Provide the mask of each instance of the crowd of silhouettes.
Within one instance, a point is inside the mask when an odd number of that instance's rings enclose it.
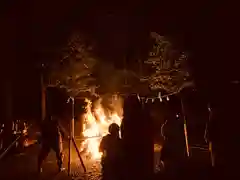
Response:
[[[137,95],[131,95],[125,98],[123,109],[124,112],[122,122],[120,127],[114,123],[109,126],[109,133],[102,138],[99,148],[99,151],[103,153],[101,161],[103,180],[129,180],[134,178],[141,180],[152,179],[154,171],[154,125],[152,118],[150,114],[151,105],[143,102]],[[186,150],[186,144],[184,134],[183,119],[183,115],[179,113],[176,117],[176,113],[181,111],[179,104],[175,107],[170,103],[163,100],[162,105],[164,114],[163,116],[164,122],[161,129],[158,130],[162,132],[163,140],[160,160],[164,163],[164,171],[167,176],[173,179],[177,178],[186,162],[187,153]],[[212,103],[209,107],[209,120],[205,137],[207,141],[212,143],[212,151],[214,155],[214,163],[216,167],[215,169],[222,170],[227,173],[226,168],[238,153],[237,151],[239,148],[235,146],[233,141],[237,141],[238,139],[236,127],[235,128],[220,119],[228,118],[220,111],[224,106],[217,102],[218,106]],[[62,171],[62,140],[64,134],[58,123],[58,117],[51,115],[53,116],[48,116],[42,125],[42,137],[41,142],[42,146],[38,161],[38,170],[41,171],[41,165],[51,149],[53,149],[56,153],[59,171]],[[227,135],[222,132],[223,128],[227,129]],[[233,112],[233,109],[224,109],[230,113]],[[231,117],[234,118],[236,114],[232,114]],[[230,157],[226,158],[226,153]],[[236,166],[231,165],[232,169]],[[230,139],[233,137],[237,137],[234,139]],[[229,145],[227,148],[225,144]]]
[[[124,102],[124,114],[120,129],[117,124],[111,124],[109,128],[109,134],[102,139],[99,149],[103,154],[102,162],[103,180],[109,180],[120,179],[129,180],[134,178],[144,180],[153,178],[154,168],[154,124],[150,112],[151,104],[142,102],[142,100],[136,95],[131,95],[126,98]],[[183,165],[186,155],[185,141],[183,127],[183,123],[182,119],[176,119],[176,112],[172,111],[168,108],[165,108],[166,112],[164,116],[166,120],[162,128],[164,139],[161,158],[165,165],[164,170],[169,177],[177,176]],[[119,129],[121,132],[121,139],[119,136]],[[159,131],[161,131],[160,127]]]

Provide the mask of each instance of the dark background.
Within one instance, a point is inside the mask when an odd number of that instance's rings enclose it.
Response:
[[[149,31],[154,31],[169,38],[175,43],[176,47],[190,52],[190,58],[189,62],[193,76],[204,100],[210,99],[209,97],[217,99],[222,96],[231,93],[229,82],[232,80],[239,80],[238,65],[239,54],[238,51],[239,37],[238,18],[239,20],[237,5],[224,1],[219,2],[199,1],[149,1],[145,2],[139,1],[114,1],[110,2],[80,1],[36,1],[2,1],[1,7],[3,14],[1,21],[1,47],[2,51],[1,60],[1,75],[3,82],[2,95],[2,99],[6,98],[6,93],[4,88],[8,82],[12,82],[12,94],[14,110],[14,116],[18,117],[31,118],[39,117],[40,111],[40,93],[39,62],[47,62],[56,59],[59,54],[55,51],[60,47],[64,45],[69,34],[73,31],[79,31],[85,34],[97,44],[96,56],[107,61],[114,61],[117,67],[123,67],[123,58],[126,57],[129,67],[139,56],[143,61],[147,56]]]

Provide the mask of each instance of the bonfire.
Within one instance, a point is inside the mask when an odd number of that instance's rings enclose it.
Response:
[[[109,133],[108,132],[108,128],[111,123],[116,123],[120,126],[122,119],[121,113],[120,113],[113,108],[110,112],[106,110],[101,103],[101,99],[93,106],[92,102],[88,99],[85,100],[86,104],[86,113],[84,114],[83,129],[83,135],[85,139],[83,143],[81,143],[81,146],[80,151],[86,153],[86,156],[91,158],[92,159],[98,160],[100,159],[102,155],[99,151],[99,145],[102,138],[104,136]],[[112,102],[113,107],[118,108],[120,107],[118,106],[114,106],[114,102]],[[118,103],[119,105],[119,100],[115,99]]]

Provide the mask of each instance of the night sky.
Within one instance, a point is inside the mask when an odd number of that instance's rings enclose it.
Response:
[[[4,10],[3,22],[1,26],[2,31],[3,61],[7,68],[2,68],[3,77],[11,71],[14,81],[14,92],[15,102],[20,102],[29,99],[22,108],[26,111],[38,102],[39,87],[37,66],[39,62],[46,62],[50,61],[56,57],[55,50],[65,44],[67,38],[72,31],[79,31],[93,39],[97,46],[96,53],[98,57],[107,61],[113,61],[118,67],[122,67],[122,59],[126,56],[128,61],[133,60],[135,56],[143,58],[144,60],[148,46],[149,31],[155,31],[170,38],[178,48],[190,51],[191,55],[190,63],[193,74],[198,83],[202,87],[206,87],[213,82],[219,86],[223,82],[239,78],[237,58],[239,59],[238,40],[239,32],[237,28],[238,13],[232,8],[237,6],[220,3],[214,3],[202,1],[184,1],[178,2],[160,1],[157,3],[153,1],[148,1],[144,3],[141,1],[132,1],[127,3],[127,1],[98,2],[88,1],[84,2],[80,1],[37,1],[13,1],[13,3],[6,3],[1,6]]]

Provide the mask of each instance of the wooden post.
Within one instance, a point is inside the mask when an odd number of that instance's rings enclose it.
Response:
[[[75,102],[73,96],[72,98],[72,116],[71,125],[72,123],[71,130],[71,137],[74,138],[75,134],[74,129],[75,131],[75,121],[74,116],[75,118],[75,111],[74,113],[75,107]]]
[[[69,131],[70,135],[69,142],[69,150],[68,165],[68,174],[70,177],[71,171],[71,161],[72,145],[73,142],[72,141],[74,137],[74,99],[75,98],[71,97],[69,98],[69,102],[70,102],[72,106],[71,121],[69,124]]]
[[[211,123],[212,111],[210,107],[210,104],[208,104],[208,108],[209,116],[208,122],[207,122],[205,130],[205,139],[208,143],[208,147],[210,154],[212,168],[213,167],[215,166],[215,158],[212,148],[212,142],[210,140],[208,135],[209,131],[209,126],[208,126],[209,124],[208,123]]]
[[[72,138],[72,141],[78,156],[82,166],[84,170],[84,172],[86,172],[86,168],[84,164],[83,160],[81,156],[78,148],[74,138]]]
[[[71,128],[72,130],[71,126],[72,126],[71,122],[69,122],[69,132],[70,138],[68,140],[68,147],[69,145],[68,152],[68,176],[70,176],[71,172]],[[68,101],[69,104],[71,102],[71,98],[69,98]]]
[[[41,75],[41,120],[43,121],[45,119],[46,113],[46,90],[44,84],[44,80],[42,72]]]
[[[215,158],[214,154],[212,150],[212,142],[209,142],[209,148],[211,160],[211,164],[213,168],[215,165]]]
[[[182,98],[181,99],[181,105],[184,121],[184,130],[185,140],[186,148],[187,156],[189,157],[190,156],[189,147],[188,139],[187,130],[187,125],[186,118],[185,114],[184,109]]]
[[[69,148],[68,157],[68,176],[70,176],[71,172],[71,138],[69,138],[68,141]],[[70,124],[69,126],[71,126]],[[70,129],[70,128],[69,127],[69,129]]]

